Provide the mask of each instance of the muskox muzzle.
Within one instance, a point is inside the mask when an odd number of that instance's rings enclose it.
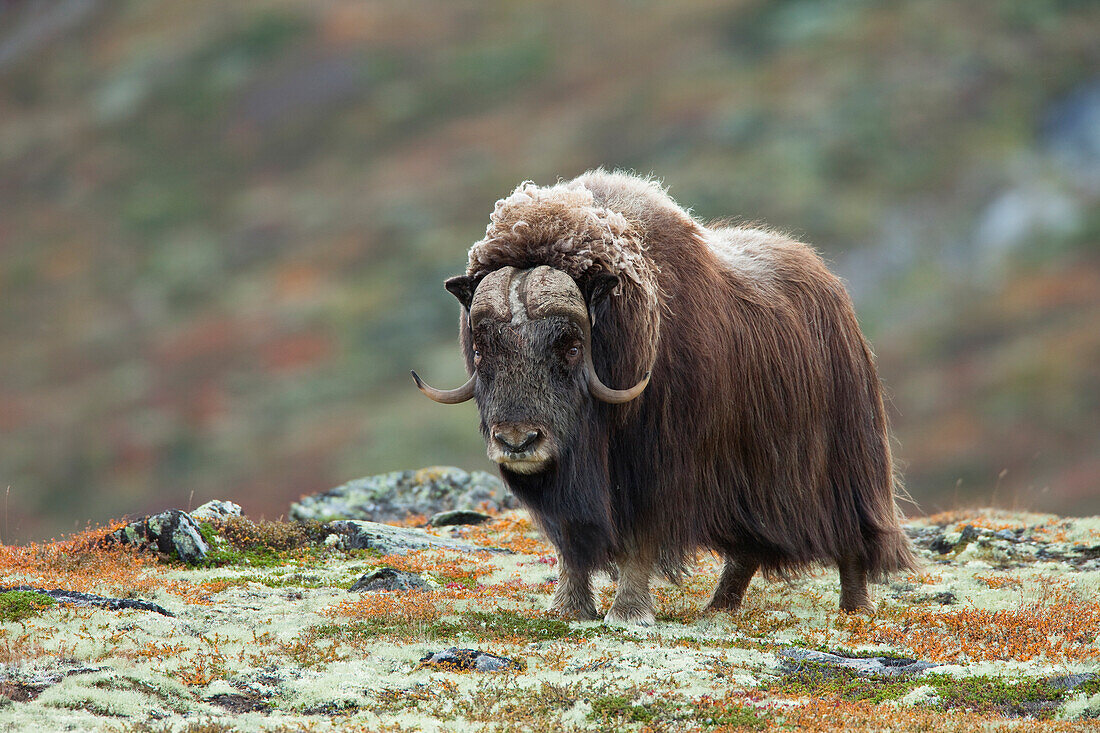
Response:
[[[596,373],[592,357],[591,321],[588,308],[577,284],[564,272],[545,266],[522,270],[509,266],[492,272],[481,281],[473,295],[469,310],[469,324],[472,330],[485,318],[491,318],[507,323],[516,323],[562,315],[575,322],[582,332],[584,368],[588,390],[592,397],[606,403],[621,404],[635,399],[646,389],[652,370],[647,371],[640,381],[628,389],[614,389],[605,385]],[[454,390],[439,390],[427,384],[415,372],[411,372],[418,388],[432,400],[446,404],[460,403],[472,399],[477,379],[476,369],[466,383]]]

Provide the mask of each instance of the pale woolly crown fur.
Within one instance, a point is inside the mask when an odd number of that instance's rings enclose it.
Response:
[[[644,235],[621,213],[600,205],[591,191],[577,180],[541,187],[529,181],[522,183],[508,196],[496,202],[484,237],[470,248],[467,274],[477,275],[508,265],[524,268],[544,264],[563,271],[578,280],[592,269],[629,279],[648,294],[656,295],[656,271],[644,253]]]

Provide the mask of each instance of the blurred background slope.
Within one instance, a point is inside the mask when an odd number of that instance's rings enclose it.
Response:
[[[435,406],[414,390],[408,368],[445,387],[464,378],[455,340],[457,307],[440,282],[460,270],[496,199],[526,178],[545,184],[599,165],[656,173],[702,219],[736,215],[786,229],[815,244],[849,282],[892,398],[893,421],[908,487],[923,511],[991,503],[1077,514],[1100,512],[1100,6],[1094,2],[865,1],[526,3],[419,0],[401,3],[10,0],[0,7],[0,487],[6,494],[1,540],[17,543],[130,513],[232,497],[252,515],[278,516],[296,498],[360,475],[440,463],[487,469],[474,406]]]

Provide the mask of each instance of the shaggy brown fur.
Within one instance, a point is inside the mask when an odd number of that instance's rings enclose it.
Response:
[[[467,274],[478,278],[507,265],[523,268],[546,264],[570,274],[583,290],[597,273],[618,275],[619,287],[595,312],[592,340],[596,370],[606,384],[633,385],[652,363],[652,381],[640,397],[621,406],[597,403],[586,446],[601,477],[504,477],[560,547],[567,566],[556,607],[576,615],[591,616],[588,573],[612,560],[634,578],[612,608],[611,618],[644,621],[650,618],[647,566],[676,579],[697,548],[710,548],[726,556],[727,566],[710,605],[717,608],[736,608],[755,570],[783,578],[813,563],[837,564],[844,582],[843,607],[868,607],[865,582],[917,566],[899,522],[886,421],[873,355],[861,333],[845,288],[810,247],[775,233],[753,228],[707,228],[683,210],[654,182],[623,174],[595,171],[548,188],[526,183],[496,205],[484,238],[471,247]],[[547,494],[592,493],[591,509],[562,500],[552,506]],[[605,514],[608,521],[588,522],[583,537],[569,534],[578,513]],[[469,330],[462,328],[463,347],[473,374]]]

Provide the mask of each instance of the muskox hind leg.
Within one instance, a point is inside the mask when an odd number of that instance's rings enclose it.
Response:
[[[579,620],[594,620],[599,618],[593,598],[589,571],[572,568],[565,562],[563,558],[559,557],[559,578],[553,597],[551,608],[552,612],[565,618]]]
[[[632,624],[646,626],[655,623],[654,606],[649,584],[655,563],[653,559],[645,555],[634,555],[618,559],[616,563],[618,567],[618,582],[614,599],[605,619],[606,623],[615,625]]]
[[[759,568],[759,562],[746,557],[742,557],[726,554],[722,573],[705,610],[710,611],[734,611],[740,607],[745,592],[752,578]]]
[[[838,565],[841,587],[840,598],[840,610],[851,613],[860,611],[875,612],[875,606],[870,599],[867,588],[867,573],[863,563],[858,558],[839,558]]]

